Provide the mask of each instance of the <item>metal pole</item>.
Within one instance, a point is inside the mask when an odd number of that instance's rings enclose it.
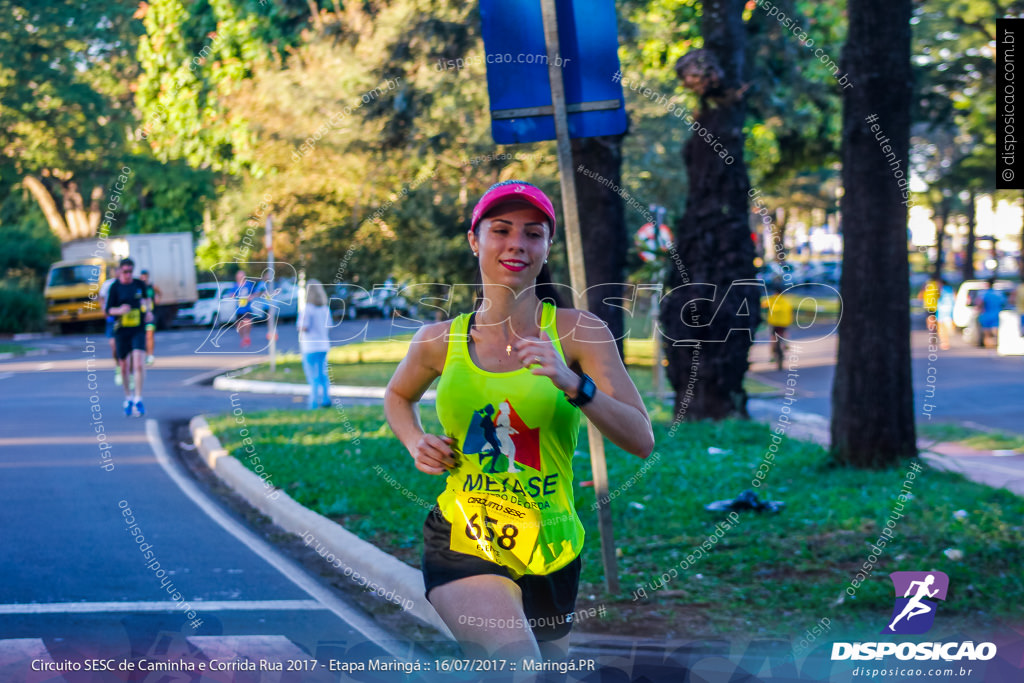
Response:
[[[660,402],[662,395],[662,386],[663,370],[662,366],[663,352],[661,343],[657,336],[658,324],[658,303],[660,299],[661,288],[652,294],[651,313],[653,348],[652,370],[653,376],[653,391],[656,402]],[[660,262],[661,254],[660,228],[664,220],[666,211],[665,207],[657,206],[654,213],[655,219],[655,243],[658,248],[658,257]],[[659,282],[665,282],[664,267],[660,271]]]
[[[273,227],[272,214],[268,214],[266,220],[265,243],[267,250],[267,255],[269,279],[268,289],[270,289],[271,299],[273,296],[273,288],[275,277],[274,248],[273,250]],[[276,326],[275,307],[268,303],[267,308],[268,315],[269,357],[270,370],[272,374],[276,371]]]
[[[585,293],[587,289],[579,221],[577,197],[561,67],[556,65],[560,52],[555,0],[541,0],[556,134],[557,150],[571,283],[574,294],[574,306],[582,311],[588,308]],[[597,428],[588,421],[588,434],[591,452],[591,461],[607,589],[612,593],[619,592],[613,528],[610,509],[607,501],[608,491],[608,480],[603,437]]]

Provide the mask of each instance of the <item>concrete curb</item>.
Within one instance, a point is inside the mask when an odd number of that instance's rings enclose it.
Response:
[[[299,395],[304,396],[309,395],[310,389],[307,384],[274,382],[242,379],[232,377],[220,376],[213,381],[213,388],[217,390],[264,394]],[[359,398],[384,399],[385,387],[370,387],[346,385],[331,385],[329,395],[345,398]],[[431,401],[436,398],[436,391],[428,391],[423,395],[423,400]]]
[[[336,567],[357,583],[376,591],[380,595],[391,593],[412,616],[451,638],[450,631],[424,596],[423,578],[420,572],[353,534],[341,526],[301,505],[285,493],[266,483],[225,450],[203,416],[196,416],[189,422],[193,440],[205,462],[220,479],[281,528],[303,538],[308,546],[312,543],[325,547],[327,556],[333,555],[341,565]]]

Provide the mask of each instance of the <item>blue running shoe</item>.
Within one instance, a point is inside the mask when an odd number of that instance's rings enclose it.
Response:
[[[145,416],[145,409],[142,401],[138,400],[134,404],[137,416]]]
[[[133,410],[133,401],[129,399],[125,399],[124,404],[124,410],[125,416],[132,416]]]

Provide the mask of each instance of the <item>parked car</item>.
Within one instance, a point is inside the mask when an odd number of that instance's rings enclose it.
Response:
[[[346,317],[351,320],[360,317],[376,317],[389,318],[394,310],[406,317],[414,317],[416,312],[415,307],[410,305],[406,299],[397,294],[403,288],[390,280],[382,285],[377,285],[369,292],[359,289],[351,292],[346,309]]]
[[[967,280],[961,284],[954,299],[953,318],[954,325],[961,329],[964,339],[969,343],[977,342],[977,330],[976,320],[978,313],[978,304],[982,295],[987,289],[987,281],[981,280]],[[1008,302],[1015,289],[1017,283],[1007,280],[995,280],[995,287],[998,291],[1002,292]]]
[[[207,326],[212,324],[217,319],[220,306],[220,300],[224,292],[233,285],[227,282],[222,283],[209,282],[196,284],[198,298],[192,306],[179,309],[175,322],[179,325],[192,325]]]

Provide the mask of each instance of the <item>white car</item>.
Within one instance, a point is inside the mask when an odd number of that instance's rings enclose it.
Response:
[[[955,326],[962,329],[970,328],[975,319],[978,312],[976,307],[979,297],[988,287],[987,282],[983,280],[969,280],[962,283],[957,291],[954,302],[953,321]],[[1008,300],[1015,288],[1015,284],[1007,280],[995,280],[995,290],[1002,292]]]
[[[190,307],[179,309],[176,318],[176,322],[181,325],[192,325],[207,326],[217,320],[221,297],[226,290],[230,288],[231,283],[199,283],[197,286],[198,300]]]

